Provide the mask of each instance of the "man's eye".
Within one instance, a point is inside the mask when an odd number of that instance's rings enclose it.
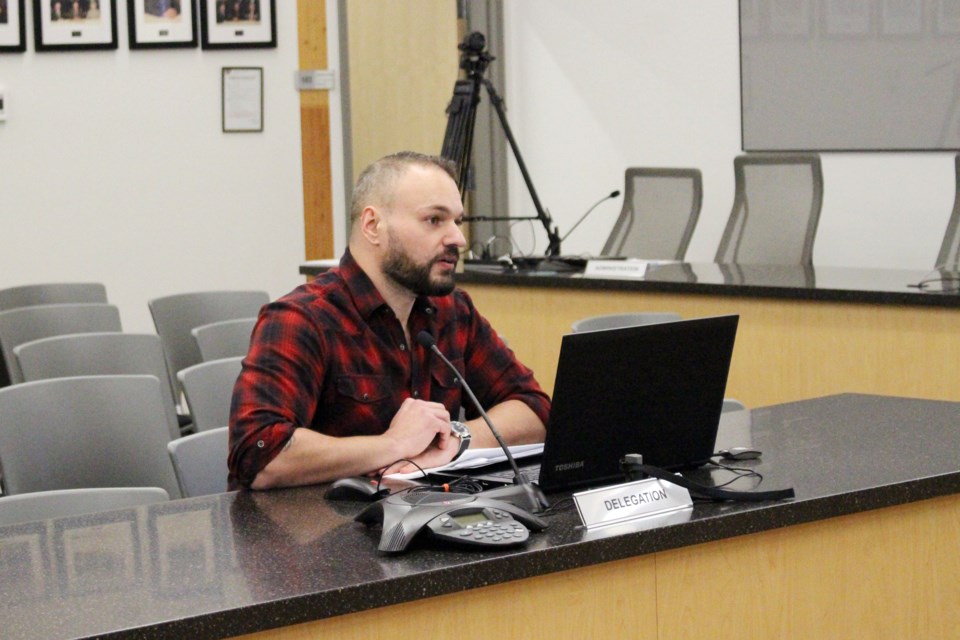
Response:
[[[429,218],[428,222],[429,224],[434,226],[438,225],[441,221],[440,217],[436,216],[432,216],[434,217]]]

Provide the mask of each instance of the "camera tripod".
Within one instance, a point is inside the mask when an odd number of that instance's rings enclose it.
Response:
[[[549,257],[559,256],[561,237],[549,214],[542,206],[507,120],[502,100],[492,83],[484,77],[485,70],[495,58],[485,50],[486,42],[484,35],[478,32],[472,32],[457,47],[461,51],[460,66],[466,73],[466,79],[458,79],[455,84],[452,99],[446,110],[448,118],[441,155],[457,164],[458,180],[461,196],[465,192],[471,156],[477,107],[480,102],[481,85],[485,87],[491,104],[495,111],[532,199],[537,215],[524,217],[502,216],[465,216],[464,221],[504,221],[539,220],[547,231],[548,245],[545,255]]]

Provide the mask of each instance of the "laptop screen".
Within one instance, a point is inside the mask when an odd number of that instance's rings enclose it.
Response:
[[[645,463],[668,469],[692,468],[705,464],[713,453],[739,317],[732,315],[571,334],[563,336],[538,484],[545,490],[558,490],[602,484],[624,479],[618,463],[625,454],[640,453]]]

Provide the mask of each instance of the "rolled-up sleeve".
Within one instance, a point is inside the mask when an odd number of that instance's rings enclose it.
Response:
[[[295,305],[276,301],[262,310],[253,332],[250,348],[235,386],[231,406],[228,462],[230,487],[249,486],[261,470],[283,449],[296,428],[311,424],[316,407],[317,383],[324,378],[322,335],[311,318]]]

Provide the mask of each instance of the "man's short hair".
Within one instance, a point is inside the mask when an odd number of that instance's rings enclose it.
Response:
[[[456,182],[457,178],[457,165],[452,161],[438,156],[409,151],[402,151],[381,158],[364,169],[357,180],[352,193],[350,213],[351,225],[357,221],[365,207],[373,203],[389,206],[391,194],[390,188],[406,171],[409,166],[436,167],[444,171]]]

